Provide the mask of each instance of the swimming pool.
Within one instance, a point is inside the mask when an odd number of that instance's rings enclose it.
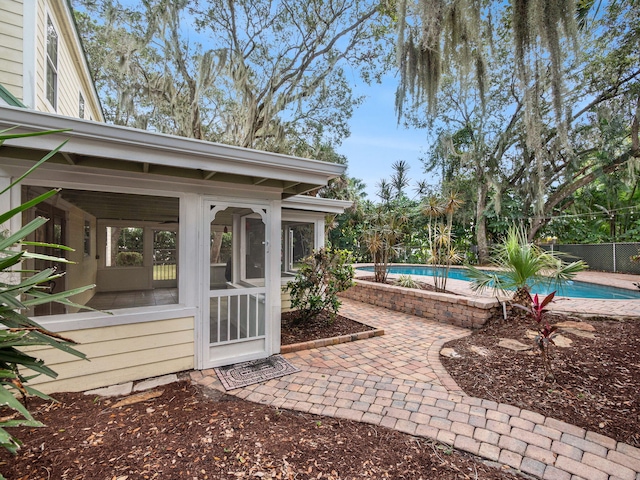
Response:
[[[578,281],[569,281],[556,291],[558,296],[581,298],[602,299],[635,299],[640,300],[640,291],[636,291],[602,285]],[[423,266],[394,265],[388,267],[388,273],[395,274],[433,276],[433,267]],[[451,268],[449,272],[448,278],[467,281],[471,280],[466,276],[464,269],[458,268]],[[545,295],[554,290],[553,286],[541,285],[534,285],[531,292]],[[359,270],[373,272],[373,267],[358,267]]]

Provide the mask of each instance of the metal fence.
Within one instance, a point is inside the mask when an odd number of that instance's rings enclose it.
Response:
[[[632,243],[614,243],[592,244],[574,244],[544,245],[543,248],[566,255],[566,260],[572,260],[581,259],[587,263],[590,269],[602,271],[635,274],[640,274],[640,262],[632,262],[631,257],[640,254],[640,242],[634,242]]]

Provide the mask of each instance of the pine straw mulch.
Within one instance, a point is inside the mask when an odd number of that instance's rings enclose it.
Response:
[[[117,399],[100,399],[78,393],[64,393],[56,395],[60,403],[33,401],[36,417],[48,426],[41,428],[17,428],[11,430],[25,442],[16,457],[0,451],[0,473],[12,480],[86,479],[93,480],[271,478],[284,479],[353,479],[357,478],[428,479],[508,479],[514,477],[503,469],[492,467],[466,454],[461,454],[441,445],[384,428],[356,422],[284,410],[249,402],[183,381],[160,387],[161,396],[125,406],[116,406]]]
[[[448,372],[467,394],[520,407],[588,429],[640,448],[640,319],[578,318],[548,312],[548,321],[552,324],[569,320],[581,322],[577,326],[589,329],[584,324],[592,325],[595,331],[573,330],[560,330],[560,334],[573,342],[569,347],[552,346],[552,363],[555,383],[544,382],[544,372],[540,356],[533,340],[526,335],[527,330],[536,330],[534,322],[520,316],[506,320],[494,319],[484,328],[467,337],[447,343],[445,347],[453,348],[461,358],[440,358]],[[511,338],[532,346],[531,350],[519,352],[508,350],[497,345],[500,338]],[[472,348],[485,354],[475,353]]]

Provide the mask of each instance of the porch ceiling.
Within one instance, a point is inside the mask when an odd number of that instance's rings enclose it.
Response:
[[[283,199],[319,188],[344,172],[346,166],[225,145],[65,117],[0,105],[0,130],[17,126],[16,133],[50,130],[66,130],[54,134],[7,141],[2,148],[2,155],[19,159],[38,160],[46,152],[58,147],[63,141],[68,141],[49,162],[85,169],[103,169],[191,179],[199,183],[219,182],[236,185],[240,188],[265,187],[281,191]]]
[[[64,189],[60,192],[60,196],[65,200],[100,219],[117,220],[126,220],[152,222],[172,224],[177,224],[179,216],[179,202],[177,198],[153,196],[134,195],[104,192],[96,192]]]

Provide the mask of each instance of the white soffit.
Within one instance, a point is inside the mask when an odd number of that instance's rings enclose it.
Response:
[[[352,201],[322,198],[302,195],[297,195],[283,200],[282,205],[282,209],[289,209],[310,211],[333,214],[340,214],[353,205]]]
[[[55,161],[69,165],[135,171],[181,177],[188,177],[249,185],[261,185],[281,188],[285,196],[295,195],[326,184],[331,179],[341,175],[347,168],[342,165],[203,141],[105,124],[18,108],[0,105],[0,130],[16,126],[15,132],[29,132],[49,130],[69,130],[53,134],[5,141],[5,147],[18,147],[34,150],[52,150],[68,139]]]

